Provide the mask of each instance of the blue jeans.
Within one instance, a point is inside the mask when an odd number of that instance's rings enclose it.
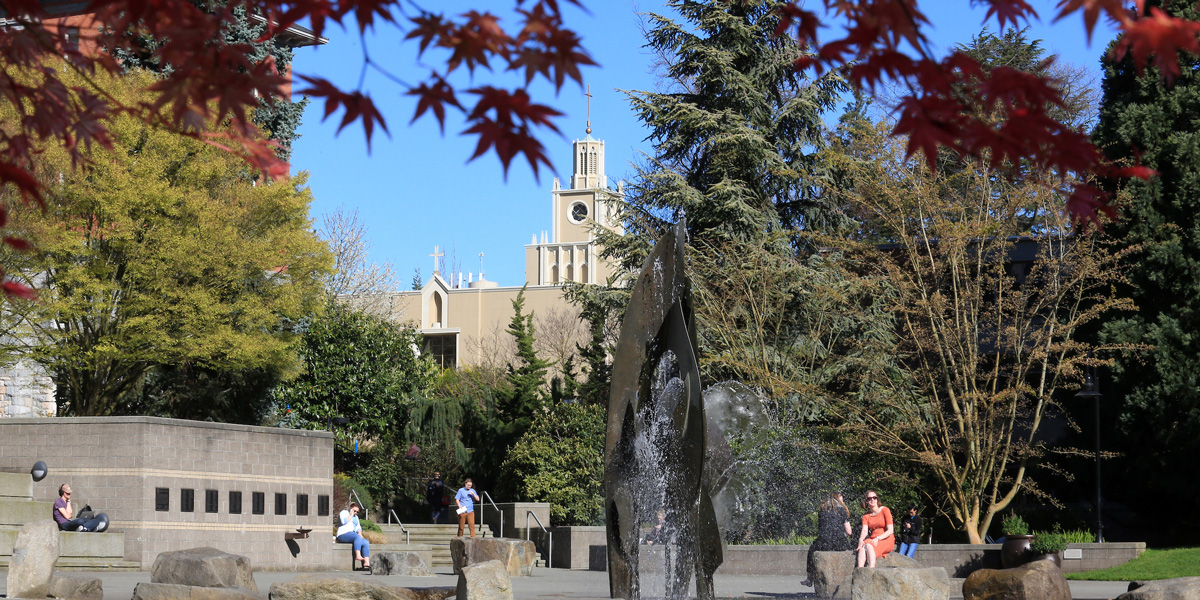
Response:
[[[907,557],[912,558],[919,544],[915,542],[913,543],[901,542],[899,553]]]
[[[77,519],[72,519],[59,524],[59,529],[63,531],[77,531],[81,526],[86,528],[87,531],[95,531],[102,521],[98,518],[94,518],[89,520]]]
[[[346,543],[353,544],[353,548],[356,553],[361,553],[361,556],[365,558],[369,557],[369,543],[367,539],[356,532],[348,532],[341,535],[336,538],[336,543]]]

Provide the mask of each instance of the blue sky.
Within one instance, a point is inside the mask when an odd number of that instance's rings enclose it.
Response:
[[[556,121],[564,137],[547,132],[541,137],[556,171],[542,170],[537,180],[526,162],[514,162],[506,179],[498,159],[491,152],[467,164],[475,139],[459,135],[462,122],[448,117],[444,136],[432,117],[409,124],[415,105],[400,86],[369,70],[364,85],[385,115],[392,137],[376,134],[369,153],[360,125],[353,124],[336,136],[338,115],[322,124],[323,102],[308,107],[293,154],[293,172],[307,171],[314,196],[312,215],[318,223],[321,215],[340,208],[357,211],[368,232],[372,262],[392,262],[404,290],[418,267],[424,280],[431,274],[434,244],[447,251],[447,263],[456,258],[463,271],[478,273],[481,259],[487,278],[507,286],[524,283],[524,248],[533,234],[550,228],[550,190],[553,177],[569,178],[571,166],[570,141],[584,136],[587,107],[584,91],[571,81],[556,96],[552,86],[534,87],[534,98],[565,113]],[[587,50],[600,66],[584,69],[584,82],[592,87],[591,117],[593,136],[606,142],[606,164],[610,185],[631,176],[631,163],[652,150],[622,91],[655,89],[651,53],[643,48],[642,13],[663,11],[660,1],[585,1],[590,14],[568,6],[566,23],[580,34]],[[444,55],[430,53],[424,65],[416,60],[416,43],[400,41],[403,34],[390,26],[362,41],[355,31],[327,30],[328,46],[298,50],[293,66],[297,73],[325,76],[345,88],[354,88],[359,79],[365,51],[405,83],[417,84]],[[1031,27],[1030,38],[1042,40],[1048,51],[1094,72],[1099,86],[1099,57],[1114,33],[1099,29],[1088,47],[1079,15],[1049,25],[1054,3],[1034,1],[1045,21]],[[967,42],[982,26],[985,13],[962,0],[923,0],[921,7],[934,23],[927,33],[939,49]],[[452,14],[484,6],[504,17],[513,0],[486,2],[427,2]],[[478,73],[474,83],[505,82],[504,77],[486,71]],[[469,88],[466,72],[454,84]]]

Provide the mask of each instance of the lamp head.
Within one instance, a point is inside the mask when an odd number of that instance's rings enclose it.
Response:
[[[38,482],[44,479],[48,473],[48,467],[44,461],[36,461],[34,464],[30,472],[33,481]]]

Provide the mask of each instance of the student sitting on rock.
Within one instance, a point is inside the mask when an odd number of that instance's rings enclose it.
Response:
[[[62,484],[59,489],[59,498],[55,501],[53,509],[53,517],[60,529],[64,531],[95,532],[102,532],[108,528],[108,518],[106,514],[101,513],[90,519],[74,518],[74,510],[70,500],[72,492],[70,484]]]

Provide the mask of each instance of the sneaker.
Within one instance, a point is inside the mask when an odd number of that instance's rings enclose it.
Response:
[[[81,526],[75,531],[80,532],[87,532],[89,531],[87,527],[83,526]]]

